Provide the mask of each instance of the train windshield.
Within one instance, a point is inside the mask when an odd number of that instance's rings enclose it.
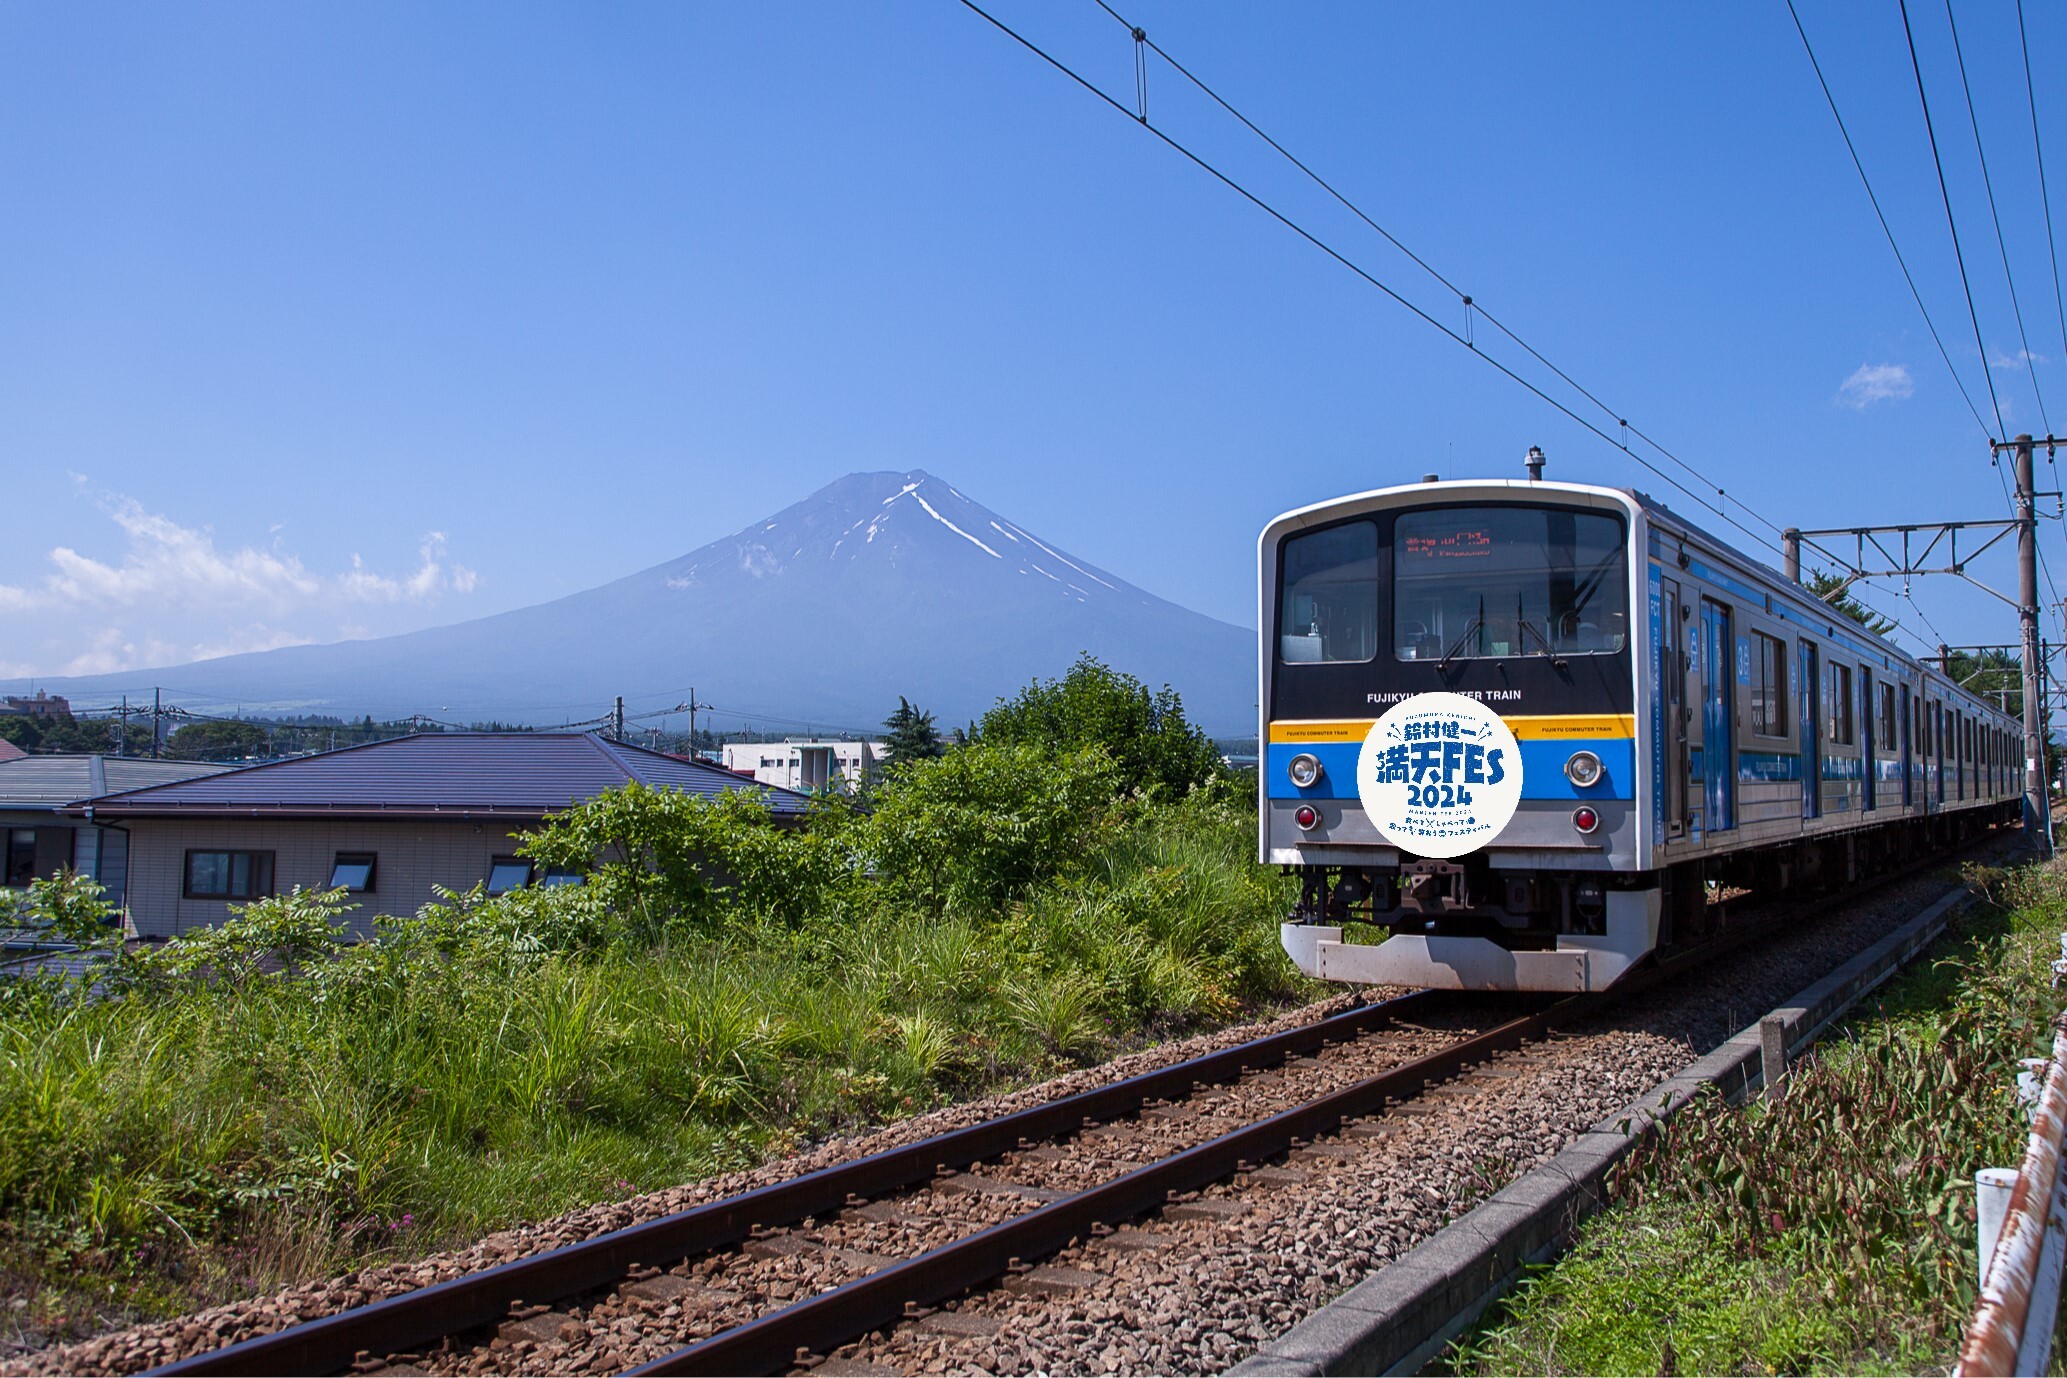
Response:
[[[1376,525],[1365,519],[1316,531],[1285,541],[1282,556],[1282,599],[1280,609],[1280,657],[1288,663],[1370,662],[1378,654],[1378,542]]]
[[[1618,517],[1572,509],[1486,507],[1401,512],[1394,539],[1394,635],[1396,656],[1403,661],[1612,654],[1624,650],[1628,635],[1628,600],[1624,526]]]

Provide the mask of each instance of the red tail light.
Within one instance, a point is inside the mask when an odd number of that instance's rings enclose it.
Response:
[[[1581,806],[1573,811],[1572,820],[1574,828],[1582,834],[1591,834],[1597,829],[1600,820],[1596,810],[1587,806]]]
[[[1302,805],[1295,810],[1294,817],[1297,824],[1302,830],[1310,830],[1316,826],[1319,820],[1319,816],[1316,810],[1310,805]]]

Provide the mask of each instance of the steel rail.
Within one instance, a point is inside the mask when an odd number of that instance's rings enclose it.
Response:
[[[1413,1096],[1492,1054],[1513,1049],[1596,1006],[1599,997],[1580,996],[1287,1110],[900,1263],[865,1276],[631,1370],[635,1374],[769,1374],[789,1369],[803,1353],[819,1353],[903,1318],[909,1308],[946,1300],[1012,1270],[1016,1264],[1052,1254],[1102,1225],[1111,1226],[1164,1206],[1171,1195],[1210,1184],[1352,1120],[1383,1108],[1388,1100]]]
[[[515,1302],[551,1302],[619,1282],[637,1266],[662,1266],[745,1241],[756,1228],[778,1226],[845,1208],[854,1198],[882,1195],[1020,1147],[1023,1140],[1052,1140],[1136,1112],[1154,1100],[1172,1098],[1385,1026],[1436,998],[1437,992],[1416,991],[970,1126],[493,1267],[202,1353],[148,1371],[168,1375],[341,1374],[363,1352],[395,1354],[504,1319]]]

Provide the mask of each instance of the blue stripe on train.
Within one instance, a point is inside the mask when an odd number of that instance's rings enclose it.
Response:
[[[1631,738],[1601,739],[1537,739],[1520,741],[1525,799],[1580,800],[1633,800],[1635,796],[1635,744]],[[1362,744],[1358,743],[1330,743],[1318,744],[1270,743],[1265,756],[1268,793],[1270,799],[1355,799],[1355,769]],[[1594,752],[1603,764],[1603,780],[1582,792],[1564,776],[1565,762],[1580,748]],[[1314,786],[1303,790],[1293,786],[1286,772],[1289,760],[1304,752],[1319,759],[1324,773]]]

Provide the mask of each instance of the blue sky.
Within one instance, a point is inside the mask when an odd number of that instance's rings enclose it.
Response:
[[[1701,519],[1701,509],[1332,262],[952,0],[883,5],[9,5],[0,17],[0,455],[9,515],[0,549],[0,676],[119,669],[262,645],[399,631],[542,601],[687,552],[856,469],[923,467],[1078,555],[1213,616],[1252,623],[1254,534],[1281,509],[1426,473],[1517,475],[1527,445],[1545,446],[1553,477],[1644,487]],[[1130,4],[1115,7],[1618,412],[1774,520],[1811,527],[2004,513],[1982,433],[1929,340],[1825,107],[1784,6]],[[1801,13],[1954,362],[1994,430],[1983,373],[1993,376],[2010,431],[2043,432],[1981,188],[1942,4],[1911,7],[1987,348],[2001,366],[1984,371],[1964,305],[1896,7],[1806,2]],[[1962,0],[1957,14],[2040,385],[2067,430],[2067,372],[2033,160],[2013,7]],[[1154,61],[1150,117],[1447,324],[1464,328],[1458,302]],[[998,0],[994,12],[1132,106],[1134,45],[1091,0]],[[2014,614],[1947,579],[1874,600],[1957,641],[2014,639]],[[2067,58],[2067,9],[2026,6],[2041,71]],[[2050,167],[2067,169],[2067,95],[2039,90]],[[2041,531],[2054,571],[2067,578],[2058,523]],[[2008,562],[1976,569],[2015,587]]]

